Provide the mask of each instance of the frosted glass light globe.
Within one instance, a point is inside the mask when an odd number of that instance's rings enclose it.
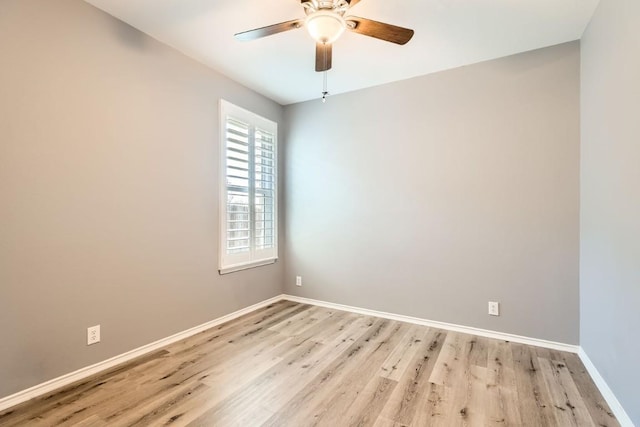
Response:
[[[329,10],[319,10],[307,16],[305,23],[308,31],[312,38],[318,42],[327,44],[332,43],[337,40],[344,31],[346,27],[346,22],[342,16]]]

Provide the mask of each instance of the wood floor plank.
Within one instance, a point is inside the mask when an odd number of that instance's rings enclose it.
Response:
[[[378,417],[375,424],[374,423],[374,427],[410,427],[400,423],[387,419],[383,417]],[[425,426],[431,424],[424,424]]]
[[[210,423],[226,420],[236,412],[248,411],[252,409],[257,396],[262,396],[260,406],[269,411],[275,412],[300,391],[325,367],[332,363],[358,339],[365,333],[375,327],[374,318],[359,316],[351,324],[349,328],[342,330],[333,343],[325,345],[310,340],[292,341],[298,344],[297,352],[269,370],[219,404],[211,406],[193,421],[193,425]],[[296,379],[295,383],[291,381],[292,372]],[[264,416],[265,411],[257,413]]]
[[[407,332],[405,337],[401,341],[402,344],[396,347],[387,358],[382,365],[378,375],[392,380],[397,381],[401,378],[418,349],[422,341],[425,337],[425,328],[414,324]]]
[[[155,421],[154,425],[161,426],[184,427],[192,422],[213,406],[217,402],[223,399],[218,396],[218,390],[210,389],[210,393],[201,393],[190,399],[179,402],[172,406]]]
[[[281,301],[209,329],[149,354],[0,413],[0,423],[3,427],[26,426],[32,427],[177,426],[339,426],[415,427],[488,426],[620,426],[576,355],[553,350],[479,337],[287,301]]]
[[[116,425],[142,427],[157,424],[158,420],[162,418],[173,408],[188,400],[211,392],[211,388],[203,383],[194,382],[178,386],[168,392],[158,395],[157,398],[149,400],[146,404],[138,406],[136,411],[127,411],[119,413],[117,417],[111,417],[106,421],[111,425]]]
[[[398,342],[409,325],[384,319],[376,321],[369,331],[357,340],[344,352],[344,356],[318,374],[315,380],[300,394],[295,397],[276,413],[265,425],[275,426],[324,425],[335,425],[333,416],[344,412],[345,408],[354,400],[363,386],[362,382],[366,379],[366,371],[375,374],[392,349]]]
[[[470,340],[467,346],[467,351],[468,355],[467,358],[469,364],[484,368],[488,367],[489,359],[489,348],[491,344],[498,340],[491,340],[487,338],[470,335]]]
[[[333,342],[313,347],[318,351],[305,353],[306,358],[299,358],[295,355],[270,369],[233,394],[228,397],[228,401],[217,406],[208,401],[197,409],[186,414],[178,414],[184,419],[195,420],[201,416],[207,416],[211,419],[219,419],[224,415],[225,407],[229,407],[241,410],[246,407],[249,411],[256,400],[256,396],[261,396],[260,405],[267,410],[275,412],[307,386],[310,381],[327,366],[332,363],[362,335],[374,325],[374,319],[366,316],[356,316],[347,328],[341,329]],[[292,340],[298,347],[291,348],[298,352],[302,344],[310,345],[314,342],[301,337],[300,340]],[[197,417],[191,417],[192,413],[202,411]],[[219,415],[215,415],[215,411],[224,411]],[[291,376],[295,377],[295,381],[291,381]],[[203,414],[209,412],[208,416]]]
[[[362,368],[349,374],[336,388],[336,393],[331,397],[327,396],[324,400],[318,400],[312,412],[314,420],[311,425],[325,426],[346,425],[353,425],[364,426],[373,424],[397,383],[386,378],[374,376],[367,384],[362,384],[362,377],[371,377],[362,375]],[[287,425],[296,425],[295,422],[291,423],[287,421]]]
[[[426,426],[437,427],[447,427],[451,425],[449,418],[450,408],[454,407],[453,396],[453,389],[440,385],[429,383],[428,393],[425,390],[426,398],[422,398],[419,402],[411,423],[411,427],[422,427]]]
[[[106,427],[107,423],[99,418],[98,416],[94,415],[90,417],[73,425],[73,427]]]
[[[532,352],[530,347],[524,344],[510,343],[514,367],[514,372],[516,381],[517,397],[520,415],[520,424],[524,426],[538,427],[552,425],[555,423],[550,403],[540,372],[536,353]]]
[[[554,415],[559,425],[588,427],[594,425],[588,413],[581,400],[575,398],[579,394],[571,379],[565,376],[565,371],[568,372],[564,364],[557,365],[552,361],[538,356],[538,359],[547,388],[554,408]]]
[[[443,402],[443,410],[446,414],[447,421],[453,425],[483,425],[485,417],[486,394],[487,346],[475,336],[453,332],[449,332],[435,365],[430,379],[432,383],[445,386],[453,389],[451,393],[452,398]]]
[[[519,408],[516,376],[515,372],[513,356],[510,343],[504,341],[492,340],[489,344],[487,374],[487,403],[485,425],[490,426],[516,426],[520,425],[521,419]]]
[[[483,426],[486,417],[485,413],[487,396],[486,391],[486,384],[487,368],[474,365],[467,365],[460,376],[460,384],[454,387],[448,386],[444,386],[452,389],[451,393],[454,404],[449,406],[447,414],[447,422],[452,426]]]
[[[353,314],[341,311],[334,311],[330,317],[321,323],[312,328],[308,329],[304,335],[310,339],[320,343],[325,344],[335,341],[337,335],[341,334],[344,330],[349,328],[355,320],[360,318],[358,317],[353,317]],[[364,316],[359,317],[364,319]]]
[[[486,417],[486,407],[488,395],[486,391],[487,385],[487,367],[488,350],[483,341],[473,336],[465,334],[456,334],[460,336],[458,342],[462,351],[453,361],[449,361],[449,376],[445,386],[453,389],[451,393],[454,404],[449,410],[447,418],[451,425],[478,426],[484,426]]]
[[[331,365],[336,363],[336,360],[340,359],[343,354],[350,349],[353,344],[369,330],[375,326],[374,319],[364,316],[357,319],[347,328],[342,330],[335,341],[323,345],[320,350],[313,355],[309,362],[302,366],[303,370],[298,373],[296,383],[292,384],[285,379],[290,385],[287,387],[277,386],[278,392],[270,394],[261,400],[262,405],[273,412],[276,413],[291,400],[305,389],[319,375]]]
[[[410,425],[414,419],[417,412],[427,399],[431,385],[429,379],[436,364],[443,347],[447,335],[444,331],[433,329],[427,329],[419,344],[419,348],[408,366],[381,413],[381,417],[403,424]]]
[[[252,328],[269,322],[273,322],[274,318],[278,322],[287,317],[309,307],[286,301],[281,301],[247,314],[237,319],[227,322],[221,324],[175,343],[166,349],[175,354],[188,353],[201,348],[211,342],[216,341],[224,342],[224,338],[240,331],[246,332]]]
[[[217,366],[215,362],[219,359],[220,355],[225,355],[227,361],[234,358],[251,357],[251,352],[246,356],[242,356],[242,351],[238,351],[238,347],[253,349],[244,342],[241,344],[228,343],[222,348],[217,348],[217,352],[209,353],[205,351],[201,351],[188,357],[178,358],[169,363],[152,373],[149,379],[139,385],[145,389],[146,393],[139,393],[135,388],[131,391],[126,391],[117,398],[120,403],[108,405],[116,409],[102,416],[106,421],[112,423],[117,423],[126,412],[141,406],[148,407],[149,402],[152,402],[156,395],[170,392],[175,388],[191,382],[204,384],[205,380],[211,376],[211,371],[216,372]],[[259,348],[278,342],[278,335],[265,329],[259,334],[255,334],[252,342]]]
[[[374,376],[357,396],[355,400],[347,407],[345,411],[333,414],[334,425],[358,426],[359,427],[372,426],[376,423],[378,416],[382,410],[390,395],[396,386],[397,382],[384,377]],[[326,424],[332,421],[328,416],[324,422]]]
[[[573,379],[582,399],[583,399],[592,419],[597,426],[606,427],[619,427],[620,425],[606,402],[590,377],[582,362],[576,354],[568,353],[561,353],[560,356],[570,372],[571,378]]]
[[[286,336],[295,336],[299,335],[323,320],[330,317],[335,312],[319,307],[311,307],[310,309],[291,317],[277,324],[270,327],[269,329],[273,331],[278,332]]]
[[[466,367],[464,364],[469,358],[465,351],[468,347],[470,352],[473,352],[475,345],[474,337],[469,335],[455,332],[448,332],[446,338],[430,377],[429,382],[436,384],[450,386],[457,384],[460,379],[464,376]]]
[[[95,397],[106,391],[106,395],[114,398],[119,395],[115,390],[126,389],[129,379],[136,378],[135,369],[146,369],[151,365],[160,363],[169,353],[165,350],[158,350],[106,371],[89,378],[82,380],[33,400],[9,409],[0,415],[0,425],[8,427],[28,425],[32,426],[45,425],[55,425],[53,420],[63,420],[67,421],[72,418],[77,422],[91,415],[82,409],[99,399]]]
[[[297,371],[307,364],[316,352],[323,345],[306,339],[294,353],[252,382],[227,398],[216,404],[204,412],[189,425],[193,427],[198,426],[223,425],[236,425],[239,417],[248,412],[256,411],[264,406],[256,402],[260,397],[270,393],[276,392],[281,384],[291,380],[287,375],[291,369]],[[258,411],[255,415],[265,414],[265,411]],[[255,424],[265,421],[256,419]]]
[[[577,424],[581,426],[595,426],[590,414],[586,407],[585,402],[579,392],[572,376],[564,361],[552,360],[551,365],[554,370],[554,374],[557,378],[564,392],[565,399],[565,404],[571,413]]]

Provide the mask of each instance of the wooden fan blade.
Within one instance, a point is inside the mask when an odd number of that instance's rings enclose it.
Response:
[[[330,70],[332,66],[332,44],[316,43],[316,71],[319,72]]]
[[[407,43],[412,38],[414,31],[409,29],[358,17],[351,16],[346,18],[347,22],[347,29],[357,33],[398,44],[403,45]]]
[[[247,31],[235,34],[234,36],[237,40],[244,41],[249,41],[279,33],[299,28],[303,26],[303,20],[297,19],[276,24]]]

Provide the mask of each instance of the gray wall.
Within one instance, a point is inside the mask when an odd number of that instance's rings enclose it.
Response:
[[[638,365],[640,349],[640,213],[640,75],[640,4],[637,0],[602,0],[582,40],[582,60],[581,107],[582,111],[581,180],[581,254],[580,273],[581,345],[618,398],[636,425],[640,426],[640,369]]]
[[[220,97],[280,122],[283,108],[161,44],[79,0],[1,0],[0,9],[0,283],[0,397],[170,335],[281,293],[282,263],[222,276],[217,274],[218,216],[218,101]],[[86,347],[86,327],[102,324],[102,343]]]
[[[579,46],[576,42],[329,98],[325,105],[316,100],[285,107],[287,226],[285,292],[306,297],[573,344],[578,344],[579,162]],[[487,316],[487,301],[501,301],[502,317]],[[295,287],[295,275],[303,276],[303,288]]]

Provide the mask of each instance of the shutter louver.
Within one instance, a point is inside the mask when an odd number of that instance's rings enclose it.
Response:
[[[275,206],[275,146],[274,135],[263,130],[257,129],[255,135],[255,146],[254,155],[255,163],[254,167],[255,173],[254,179],[255,185],[255,215],[254,219],[255,239],[255,246],[257,250],[272,248],[275,242],[274,238],[275,226],[274,220]]]
[[[227,227],[226,246],[228,254],[236,254],[250,251],[250,145],[249,136],[250,128],[248,124],[229,118],[226,123],[226,170],[227,210]]]

